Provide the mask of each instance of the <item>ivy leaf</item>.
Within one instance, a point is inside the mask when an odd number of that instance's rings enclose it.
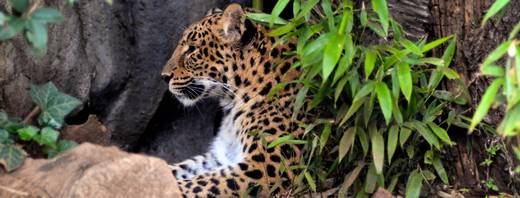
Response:
[[[17,130],[18,134],[18,136],[21,140],[25,141],[29,141],[30,140],[37,134],[39,129],[33,126],[27,126],[23,128]]]
[[[28,0],[10,0],[12,8],[15,8],[13,9],[20,13],[24,13],[27,8],[28,4]]]
[[[53,8],[44,7],[36,10],[32,15],[32,19],[43,23],[51,22],[55,22],[63,20],[63,16],[57,9]]]
[[[35,103],[42,109],[42,113],[40,114],[39,119],[40,124],[45,125],[51,126],[55,128],[60,128],[63,124],[65,116],[82,103],[78,99],[63,93],[59,92],[52,82],[50,82],[40,86],[31,86],[30,96]]]
[[[52,148],[56,148],[56,141],[58,140],[59,132],[49,127],[46,127],[42,129],[40,134],[35,136],[34,139],[39,145],[43,145],[48,146]]]
[[[9,138],[9,132],[1,128],[0,129],[0,144],[8,144],[11,142],[9,141],[13,141]]]
[[[6,20],[6,18],[4,14],[2,14],[4,13],[0,11],[0,26],[3,26]]]
[[[48,158],[52,158],[59,154],[71,149],[77,146],[78,145],[76,142],[68,140],[60,140],[57,144],[57,148],[52,150],[48,152]]]
[[[8,25],[5,26],[0,28],[0,40],[5,40],[9,39],[13,37],[17,34],[22,31],[25,25],[25,20],[23,20],[17,17],[12,17],[7,20]]]
[[[37,54],[41,55],[45,54],[46,49],[48,40],[48,35],[47,28],[45,24],[45,23],[34,20],[30,20],[28,21],[27,22],[27,27],[28,31],[26,33],[26,37],[27,39],[34,48],[40,53]]]
[[[10,172],[22,165],[27,155],[25,151],[19,147],[14,145],[12,145],[0,144],[0,165],[1,165],[5,168],[7,172]]]

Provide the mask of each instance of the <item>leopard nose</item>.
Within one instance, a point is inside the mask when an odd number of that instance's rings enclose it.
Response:
[[[162,74],[162,77],[163,81],[166,81],[164,82],[169,83],[170,79],[171,81],[172,75],[170,74]]]

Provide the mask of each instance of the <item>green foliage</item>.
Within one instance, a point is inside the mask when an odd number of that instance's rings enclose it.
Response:
[[[63,124],[64,117],[80,104],[80,101],[75,98],[60,92],[57,89],[51,82],[38,86],[32,86],[30,92],[31,97],[41,110],[39,118],[39,126],[35,126],[20,122],[13,118],[9,118],[5,112],[0,111],[0,163],[8,172],[14,170],[22,164],[27,155],[25,151],[19,146],[25,144],[30,142],[34,142],[41,146],[42,150],[48,157],[52,157],[77,145],[75,142],[66,140],[59,140],[59,130]]]
[[[317,190],[327,178],[337,177],[336,172],[352,170],[345,178],[339,193],[352,195],[365,196],[375,191],[377,186],[394,190],[398,181],[407,179],[406,195],[418,197],[423,180],[431,181],[437,178],[445,184],[450,183],[439,154],[446,147],[454,144],[448,133],[448,128],[452,125],[468,127],[468,119],[462,116],[456,116],[458,112],[447,109],[448,105],[467,104],[468,96],[457,72],[449,67],[455,51],[456,37],[452,36],[438,39],[430,42],[424,40],[412,41],[403,37],[401,26],[390,17],[386,0],[371,0],[373,10],[366,10],[364,4],[359,10],[353,1],[341,0],[334,11],[330,1],[293,1],[294,18],[288,21],[277,18],[279,13],[273,11],[272,15],[259,13],[248,13],[248,18],[273,26],[270,36],[280,37],[281,41],[288,41],[292,38],[297,38],[295,50],[285,54],[294,54],[301,59],[292,67],[301,67],[303,71],[298,81],[303,86],[297,94],[294,107],[295,114],[302,111],[308,112],[320,106],[320,113],[314,123],[307,124],[305,136],[308,153],[296,169],[303,169],[299,179],[300,184],[306,183],[313,190]],[[456,93],[436,88],[444,78],[455,81],[461,91]],[[366,44],[365,37],[369,32],[381,37],[384,43]],[[429,57],[430,51],[437,49],[446,42],[450,42],[441,57]],[[426,153],[416,151],[417,146],[426,144],[431,146]],[[280,10],[287,5],[287,1],[279,1],[275,8]],[[311,18],[311,10],[320,13],[321,19]],[[294,192],[307,190],[306,185],[300,185]],[[279,91],[285,84],[275,86]]]
[[[507,136],[511,136],[520,135],[520,111],[520,51],[516,49],[520,46],[520,40],[514,39],[520,28],[520,22],[517,22],[508,39],[502,43],[486,57],[480,67],[481,73],[488,76],[495,78],[485,92],[480,103],[475,112],[470,127],[470,132],[479,124],[486,115],[491,107],[497,107],[501,105],[506,105],[505,117],[499,125],[497,131],[500,135]],[[497,13],[508,4],[509,0],[497,0],[491,7],[486,14],[482,23],[484,25],[488,19]]]

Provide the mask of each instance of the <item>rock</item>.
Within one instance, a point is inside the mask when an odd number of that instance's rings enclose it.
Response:
[[[85,123],[77,125],[67,125],[65,126],[61,135],[63,139],[71,140],[75,141],[79,143],[88,142],[100,145],[105,145],[106,147],[109,143],[109,135],[107,129],[98,119],[95,115],[89,115],[88,119]]]
[[[23,166],[9,174],[0,175],[0,197],[177,197],[181,196],[177,183],[165,161],[157,158],[136,154],[131,154],[121,151],[115,147],[104,147],[85,143],[53,159],[27,159]]]

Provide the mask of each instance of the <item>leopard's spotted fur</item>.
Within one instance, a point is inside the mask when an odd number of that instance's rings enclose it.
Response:
[[[162,76],[168,81],[169,89],[182,104],[189,106],[206,97],[217,97],[224,111],[223,121],[217,136],[206,154],[194,157],[172,166],[173,172],[178,180],[181,191],[186,197],[222,197],[241,196],[247,193],[252,196],[285,191],[291,182],[295,173],[288,167],[298,163],[303,145],[283,144],[271,149],[265,145],[282,136],[291,134],[296,138],[300,138],[304,131],[299,122],[302,118],[292,119],[292,104],[299,87],[296,83],[289,83],[298,77],[300,71],[291,67],[297,58],[283,54],[296,46],[290,42],[284,45],[273,46],[277,39],[267,36],[267,29],[246,19],[243,9],[237,4],[232,4],[222,12],[209,15],[186,29],[172,56],[163,69]],[[271,99],[267,94],[279,83],[289,84]]]

